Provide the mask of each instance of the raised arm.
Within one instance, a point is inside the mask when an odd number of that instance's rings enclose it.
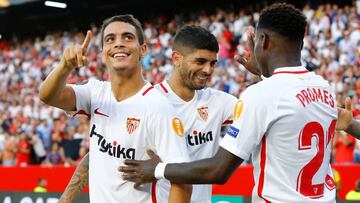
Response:
[[[40,100],[49,105],[57,107],[67,111],[72,111],[76,110],[76,101],[75,94],[72,88],[66,85],[66,80],[68,76],[74,68],[81,67],[87,63],[87,49],[89,45],[92,35],[91,31],[88,31],[85,39],[82,45],[76,45],[68,47],[64,50],[63,56],[58,66],[50,73],[42,84],[40,88],[40,92],[39,94]]]
[[[345,108],[338,108],[338,118],[336,126],[336,130],[343,130],[354,137],[358,139],[360,139],[360,121],[357,120],[353,118],[351,104],[351,100],[348,96],[345,100]]]
[[[78,166],[77,166],[76,170],[73,175],[64,192],[61,196],[59,200],[59,203],[71,203],[76,195],[77,194],[81,192],[88,184],[88,179],[89,159],[89,154],[87,153],[82,159]]]

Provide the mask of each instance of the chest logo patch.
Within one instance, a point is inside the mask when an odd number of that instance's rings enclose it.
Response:
[[[240,119],[238,118],[240,117],[243,110],[244,104],[242,100],[239,100],[236,104],[234,110],[233,115],[234,113],[234,120]]]
[[[175,118],[172,119],[172,127],[174,131],[178,136],[183,137],[184,135],[184,127],[180,119],[179,119],[175,117]]]
[[[206,122],[208,117],[208,107],[206,106],[202,106],[204,107],[199,107],[197,110],[199,115],[202,120]]]
[[[126,127],[127,127],[127,131],[130,135],[131,134],[136,130],[140,123],[140,119],[132,118],[127,118]]]

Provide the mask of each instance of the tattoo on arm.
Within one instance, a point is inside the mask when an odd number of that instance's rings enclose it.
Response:
[[[73,199],[76,194],[81,192],[88,184],[88,179],[89,159],[89,154],[86,154],[82,159],[78,166],[77,166],[76,170],[73,175],[64,192],[61,196],[59,202],[60,203],[71,203]]]

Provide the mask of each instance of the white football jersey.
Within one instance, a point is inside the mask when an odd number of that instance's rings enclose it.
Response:
[[[251,154],[254,166],[254,174],[255,184],[252,195],[252,202],[278,202],[286,203],[335,202],[335,186],[330,165],[331,148],[337,116],[337,108],[334,91],[330,87],[326,80],[302,67],[287,67],[276,69],[272,76],[248,88],[240,97],[240,101],[235,109],[234,123],[228,130],[220,145],[227,150],[242,159],[247,160]]]
[[[180,118],[184,122],[185,130],[185,141],[191,161],[213,157],[218,150],[220,139],[220,132],[223,125],[228,125],[232,123],[234,107],[237,101],[237,98],[224,92],[209,88],[195,91],[194,97],[189,101],[187,102],[183,100],[173,91],[166,81],[164,81],[154,86],[166,96],[175,109]],[[193,185],[193,189],[191,198],[191,202],[196,203],[204,203],[211,202],[212,190],[212,185],[208,184],[209,185]],[[158,199],[167,199],[170,183],[166,180],[159,180],[158,182],[157,193]]]
[[[179,119],[175,114],[173,107],[163,95],[149,83],[148,83],[137,93],[131,97],[119,102],[115,98],[112,92],[110,82],[104,82],[96,80],[90,80],[86,85],[72,85],[76,95],[76,105],[78,113],[90,115],[90,133],[89,190],[91,202],[136,202],[134,203],[156,202],[155,184],[144,184],[142,188],[138,190],[133,188],[134,183],[125,181],[121,178],[122,174],[117,170],[119,166],[123,165],[123,160],[128,159],[144,160],[149,159],[146,153],[147,148],[153,150],[163,161],[170,162],[185,162],[189,161],[186,145],[183,141],[184,137],[184,127]]]

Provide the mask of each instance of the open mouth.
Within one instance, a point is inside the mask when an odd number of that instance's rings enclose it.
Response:
[[[209,77],[207,76],[201,75],[197,75],[196,78],[200,79],[198,80],[203,80],[207,81]]]
[[[129,56],[130,54],[131,53],[121,52],[114,52],[116,53],[112,54],[112,57],[117,60],[122,60]]]

